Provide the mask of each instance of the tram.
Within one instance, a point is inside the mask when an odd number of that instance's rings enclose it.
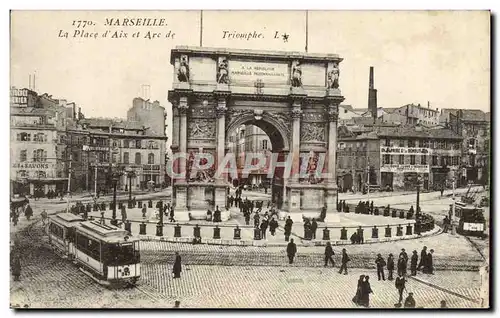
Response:
[[[103,285],[131,284],[135,285],[141,274],[139,239],[131,236],[124,230],[109,224],[103,224],[98,221],[85,221],[79,216],[68,213],[61,213],[50,217],[47,229],[50,244],[59,253],[71,260],[84,272]]]

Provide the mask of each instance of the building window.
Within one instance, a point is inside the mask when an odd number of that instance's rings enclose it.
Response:
[[[157,142],[153,141],[149,141],[148,144],[148,149],[158,149],[158,147]]]
[[[21,150],[20,153],[20,162],[24,162],[27,161],[27,150]]]
[[[123,143],[123,147],[125,148],[129,148],[129,140],[124,140]]]
[[[398,161],[400,165],[401,163],[401,165],[404,164],[404,155],[399,155]]]
[[[386,138],[385,141],[385,146],[388,147],[390,146],[390,139]]]
[[[129,164],[129,154],[128,152],[124,152],[123,157],[123,163],[125,164]],[[128,145],[128,140],[127,142],[127,147]]]
[[[37,133],[36,135],[35,133],[34,140],[36,142],[45,142],[47,141],[47,137],[46,134],[42,133]]]
[[[148,156],[148,164],[154,164],[154,155],[153,153],[149,153]]]
[[[414,148],[415,146],[415,140],[411,139],[409,140],[408,141],[408,147]]]
[[[265,140],[262,140],[262,148],[263,150],[267,150],[268,148],[268,144],[267,142],[269,141]]]
[[[383,160],[384,158],[384,164],[390,164],[390,156],[389,154],[385,154]]]
[[[426,140],[422,140],[422,147],[425,148],[429,148],[429,140],[425,139]]]
[[[39,179],[44,178],[46,178],[46,172],[44,171],[37,171],[37,176]]]
[[[20,170],[18,171],[17,172],[17,178],[27,178],[28,176],[28,174],[26,170]]]
[[[24,133],[17,134],[17,140],[20,141],[30,141],[31,139],[31,135],[27,133],[23,132]]]
[[[399,147],[405,147],[405,140],[404,139],[400,139],[399,142]]]
[[[410,155],[410,163],[411,165],[415,165],[416,163],[416,156],[414,155]]]
[[[427,156],[425,155],[421,155],[421,164],[423,165],[427,165]]]
[[[137,152],[135,155],[135,164],[139,164],[137,165],[141,164],[141,153]]]
[[[470,138],[468,141],[468,148],[471,149],[475,149],[476,147],[476,140],[474,138]]]
[[[38,149],[33,151],[33,161],[36,162],[45,162],[46,160],[46,151],[42,149]]]
[[[469,165],[471,166],[475,166],[475,165],[476,159],[475,161],[475,156],[474,154],[470,154],[469,157]]]
[[[137,149],[141,149],[141,140],[136,140],[136,147]]]

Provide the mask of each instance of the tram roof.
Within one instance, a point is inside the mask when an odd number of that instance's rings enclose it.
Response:
[[[127,231],[114,226],[110,224],[102,224],[97,221],[85,221],[80,224],[78,229],[86,234],[99,238],[107,242],[119,242],[125,240],[124,238],[127,237],[127,241],[135,241],[136,239],[129,235]]]
[[[50,216],[51,219],[66,226],[73,226],[72,223],[80,222],[84,220],[81,216],[72,214],[70,213],[60,213],[53,216]]]

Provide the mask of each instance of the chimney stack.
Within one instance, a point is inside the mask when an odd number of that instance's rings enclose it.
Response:
[[[368,109],[371,113],[374,120],[377,118],[377,91],[374,87],[374,67],[370,66],[369,80],[369,84],[368,105]]]

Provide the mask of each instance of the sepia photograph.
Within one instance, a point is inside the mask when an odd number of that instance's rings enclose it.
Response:
[[[491,11],[353,11],[309,10],[285,11],[167,10],[136,11],[116,10],[10,10],[10,138],[9,142],[10,250],[10,309],[247,309],[449,309],[491,310],[490,279],[491,88]]]

